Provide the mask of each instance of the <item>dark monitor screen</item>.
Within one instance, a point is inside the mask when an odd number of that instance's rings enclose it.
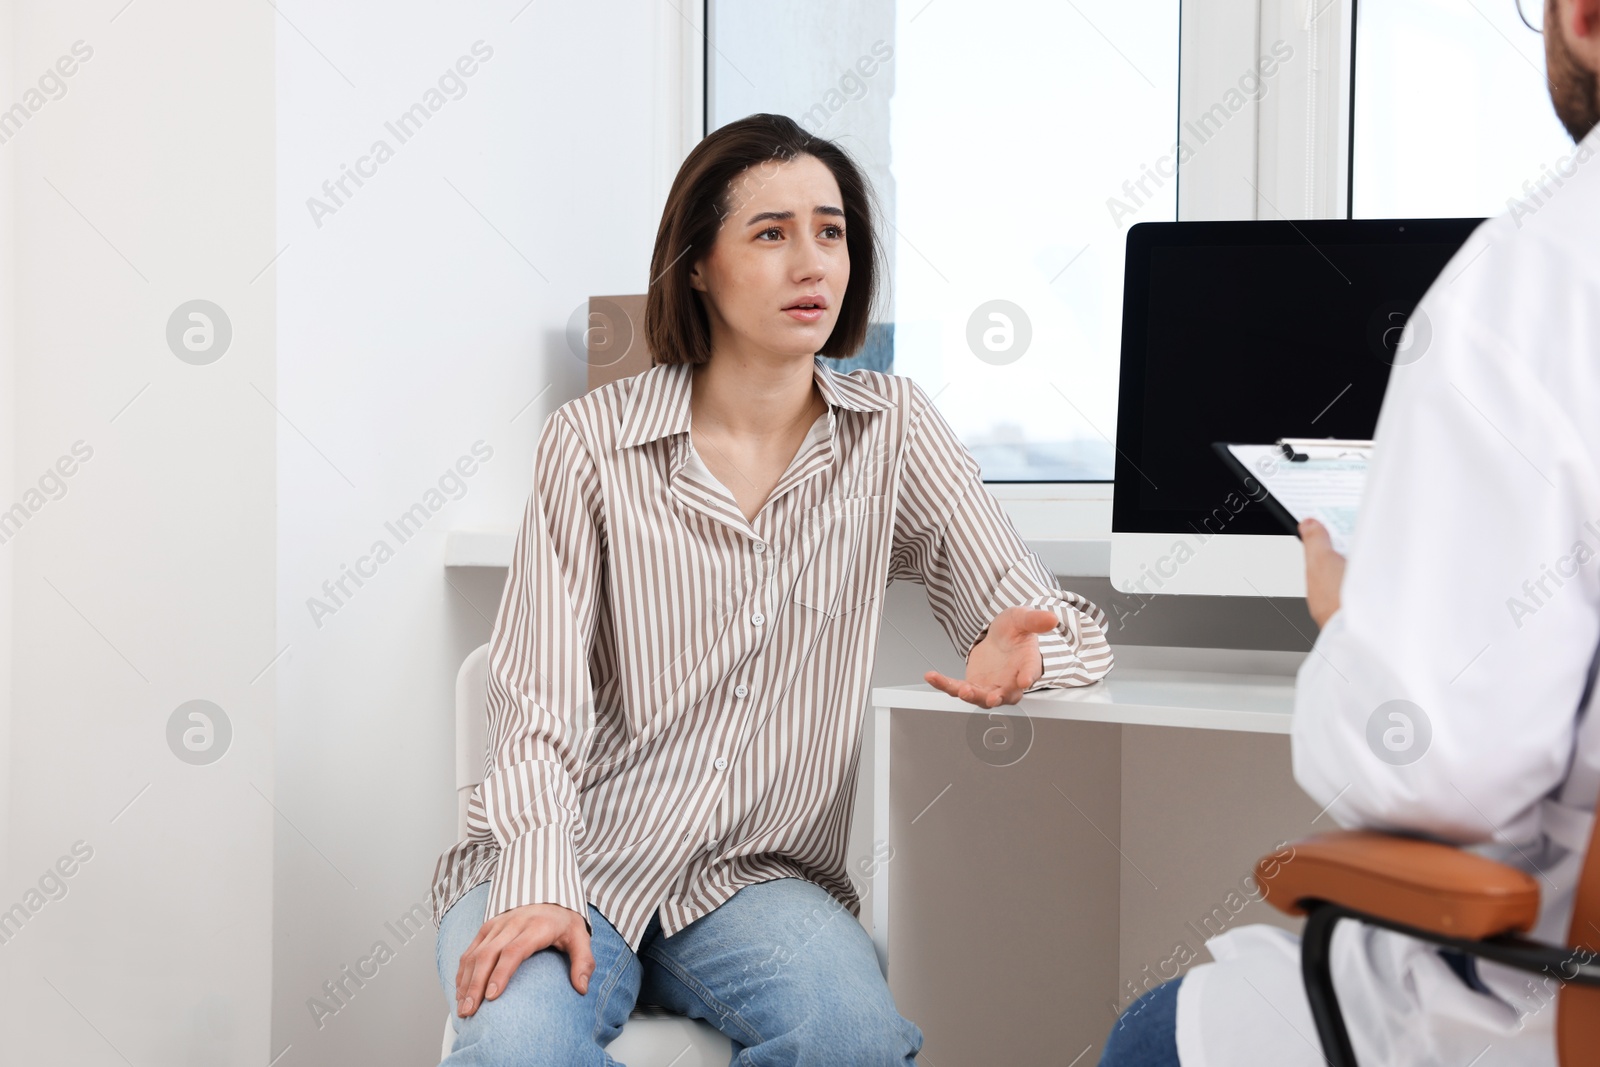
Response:
[[[1416,357],[1420,331],[1408,349],[1399,350],[1402,328],[1421,298],[1481,219],[1144,223],[1132,227],[1128,235],[1112,530],[1123,532],[1190,532],[1242,486],[1212,449],[1212,441],[1271,442],[1281,437],[1371,438],[1391,367]],[[1258,504],[1249,501],[1228,524],[1228,533],[1284,533],[1282,526]]]

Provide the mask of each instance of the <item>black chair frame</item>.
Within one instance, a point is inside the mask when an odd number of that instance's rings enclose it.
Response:
[[[1305,900],[1298,902],[1307,914],[1301,945],[1302,974],[1311,1011],[1329,1067],[1359,1067],[1353,1051],[1333,983],[1330,950],[1333,933],[1340,920],[1352,920],[1390,930],[1470,957],[1485,959],[1531,973],[1544,973],[1561,984],[1573,982],[1581,986],[1600,988],[1600,951],[1583,948],[1563,948],[1510,935],[1474,940],[1452,938],[1325,901]]]

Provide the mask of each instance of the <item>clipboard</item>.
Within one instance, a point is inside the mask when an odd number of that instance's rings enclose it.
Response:
[[[1328,528],[1334,549],[1347,556],[1372,450],[1371,440],[1282,438],[1273,443],[1213,442],[1213,449],[1245,487],[1250,500],[1257,501],[1295,536],[1301,519],[1315,518]]]

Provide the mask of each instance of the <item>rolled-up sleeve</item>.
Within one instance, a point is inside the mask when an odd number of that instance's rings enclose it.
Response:
[[[484,919],[519,906],[553,902],[587,917],[586,897],[573,842],[583,824],[576,782],[593,739],[595,714],[588,660],[601,590],[600,486],[595,464],[564,412],[558,410],[546,420],[536,446],[534,484],[521,522],[505,589],[490,639],[487,699],[488,735],[485,779],[469,800],[468,825],[491,834],[501,851]]]
[[[919,385],[910,383],[912,412],[904,448],[904,469],[889,578],[917,580],[925,585],[936,617],[956,648],[968,656],[999,612],[1013,605],[1047,610],[1058,616],[1058,628],[1038,636],[1044,673],[1027,691],[1087,685],[1101,679],[1112,667],[1114,657],[1107,641],[1105,612],[1083,596],[1057,588],[1055,577],[1023,540],[1003,508],[982,482],[981,467]]]

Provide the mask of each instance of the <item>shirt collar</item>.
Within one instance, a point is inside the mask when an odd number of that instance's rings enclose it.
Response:
[[[624,401],[617,449],[627,448],[671,435],[688,432],[690,425],[690,403],[693,367],[688,364],[661,364],[639,374],[634,387]],[[879,395],[857,379],[835,371],[825,363],[824,357],[813,356],[814,381],[829,407],[861,411],[885,410],[894,406],[894,401]]]

